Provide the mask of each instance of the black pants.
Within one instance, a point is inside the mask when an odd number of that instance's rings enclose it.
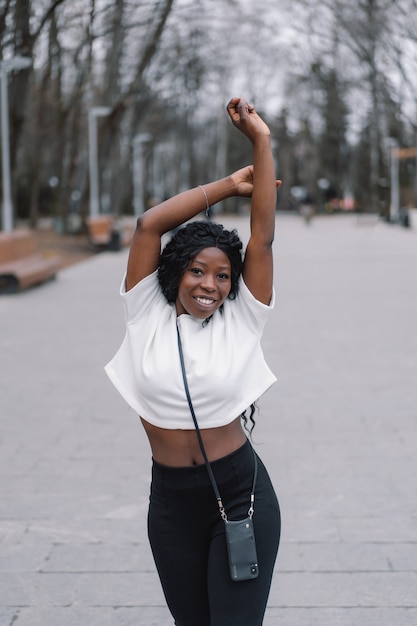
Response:
[[[148,527],[149,539],[167,603],[177,626],[262,626],[280,537],[280,514],[278,502],[268,474],[262,462],[258,459],[258,474],[255,493],[255,512],[253,518],[259,567],[259,578],[234,583],[230,577],[224,527],[205,465],[177,468],[167,467],[153,462]],[[211,463],[225,509],[229,519],[242,519],[247,515],[253,478],[254,462],[251,446],[248,441],[244,446],[228,456]]]

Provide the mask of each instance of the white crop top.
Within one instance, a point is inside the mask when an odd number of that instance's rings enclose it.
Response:
[[[260,342],[262,333],[269,311],[274,307],[274,294],[268,307],[254,298],[241,278],[236,300],[225,300],[222,311],[216,311],[208,323],[203,325],[202,321],[187,314],[179,315],[178,321],[183,347],[186,370],[190,392],[199,426],[203,429],[226,425],[236,418],[265,392],[277,380],[265,362]],[[124,277],[120,291],[125,306],[126,332],[122,343],[114,358],[105,366],[105,371],[126,402],[144,419],[155,426],[170,429],[194,429],[185,393],[178,352],[176,325],[177,319],[175,305],[167,303],[159,285],[157,272],[153,272],[126,293]]]

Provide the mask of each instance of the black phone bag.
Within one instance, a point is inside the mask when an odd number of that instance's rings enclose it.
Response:
[[[254,450],[254,476],[247,518],[240,520],[229,520],[225,511],[213,472],[207,457],[190,395],[186,374],[180,333],[177,325],[178,346],[185,391],[196,431],[199,444],[218,504],[220,514],[225,524],[225,531],[229,562],[230,576],[234,582],[257,578],[259,573],[253,523],[255,489],[257,474],[257,459]]]

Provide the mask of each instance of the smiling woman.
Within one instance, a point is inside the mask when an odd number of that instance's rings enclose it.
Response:
[[[205,319],[214,314],[215,311],[221,307],[228,296],[231,288],[231,264],[226,254],[218,248],[210,247],[202,250],[191,262],[180,280],[176,304],[176,315],[189,314],[195,317]]]
[[[222,225],[209,222],[192,222],[177,231],[175,235],[165,247],[159,259],[158,276],[162,291],[168,302],[173,303],[177,300],[179,283],[184,273],[199,252],[206,248],[214,247],[226,254],[230,264],[230,288],[229,299],[233,299],[237,296],[239,280],[242,272],[243,264],[241,251],[243,246],[236,230],[228,231]]]
[[[263,328],[274,304],[272,280],[272,246],[275,224],[276,182],[268,128],[253,107],[240,98],[234,98],[227,107],[232,123],[252,142],[254,163],[226,177],[180,194],[147,211],[138,221],[121,290],[126,312],[126,333],[120,349],[106,368],[108,375],[124,398],[139,415],[149,440],[152,453],[152,479],[148,523],[149,539],[167,602],[176,624],[183,626],[262,626],[280,534],[280,515],[278,502],[266,469],[252,448],[242,426],[241,416],[277,380],[265,361],[261,346]],[[249,501],[256,541],[258,563],[251,563],[256,576],[237,584],[231,580],[226,546],[224,521],[228,514],[235,520],[247,517]],[[178,229],[211,205],[231,196],[251,197],[251,235],[242,260],[242,244],[236,231],[228,231],[222,225],[204,221],[193,221]],[[224,507],[220,516],[210,477],[215,477]],[[195,430],[185,389],[190,391],[200,431]],[[175,228],[176,233],[160,253],[161,237]],[[255,515],[252,497],[256,500]]]

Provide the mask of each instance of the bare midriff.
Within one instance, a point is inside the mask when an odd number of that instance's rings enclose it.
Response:
[[[199,445],[195,429],[186,430],[174,429],[164,429],[153,425],[141,418],[142,423],[144,427],[150,443],[153,459],[160,464],[173,467],[182,467],[203,464],[204,460]],[[230,454],[242,446],[246,442],[246,437],[243,431],[240,418],[237,418],[225,426],[200,430],[202,438],[209,461],[217,460]]]

